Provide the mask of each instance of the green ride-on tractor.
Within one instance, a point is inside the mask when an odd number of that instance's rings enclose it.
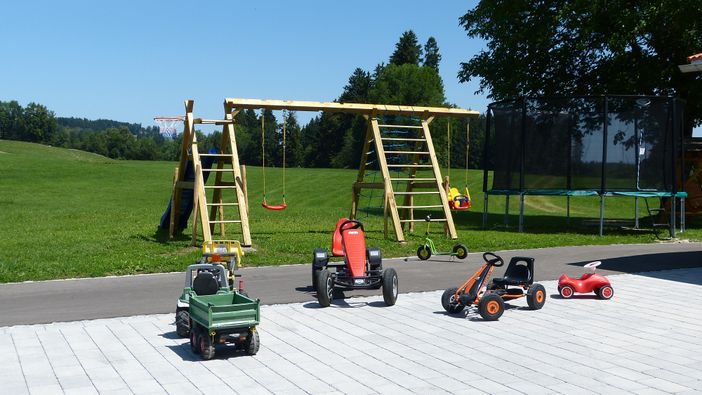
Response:
[[[422,260],[428,260],[433,255],[455,256],[459,259],[465,259],[468,254],[468,249],[463,243],[456,243],[453,247],[451,252],[442,252],[437,250],[433,241],[429,236],[429,229],[431,221],[431,215],[427,215],[425,218],[426,223],[425,238],[423,243],[418,247],[417,254],[418,258]]]
[[[221,257],[218,253],[207,253],[200,262],[189,266],[186,271],[185,286],[182,294],[178,301],[178,310],[176,314],[177,333],[181,336],[190,338],[191,350],[206,360],[213,358],[215,354],[215,345],[233,343],[248,354],[253,355],[257,353],[260,345],[259,337],[256,327],[260,321],[260,301],[249,298],[241,289],[234,289],[229,280],[237,278],[233,273],[232,263],[236,267],[236,258],[229,259],[230,269],[220,263]]]

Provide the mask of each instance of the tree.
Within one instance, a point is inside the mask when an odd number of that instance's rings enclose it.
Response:
[[[30,103],[24,110],[23,114],[24,122],[24,134],[20,139],[33,142],[42,142],[47,143],[51,141],[55,132],[57,131],[58,126],[53,112],[49,111],[45,106],[35,103]]]
[[[20,136],[24,134],[23,130],[24,126],[23,109],[17,101],[12,101],[8,102],[0,102],[0,139],[20,139]]]
[[[409,64],[418,65],[422,55],[422,49],[418,42],[416,34],[411,30],[410,30],[403,33],[395,47],[396,48],[390,59],[390,64],[399,65]]]
[[[424,47],[424,57],[423,66],[435,69],[438,73],[439,69],[439,64],[441,60],[441,56],[439,52],[439,48],[437,43],[434,37],[429,37]]]
[[[390,64],[380,73],[369,95],[370,101],[376,103],[426,106],[441,106],[445,104],[443,82],[435,69],[427,67],[422,67],[412,64],[395,65]]]
[[[480,92],[489,91],[489,97],[500,100],[520,95],[627,94],[652,95],[675,95],[686,100],[687,136],[691,134],[693,124],[702,124],[702,75],[680,74],[677,65],[686,63],[686,56],[699,52],[702,47],[702,7],[698,0],[685,0],[670,2],[647,0],[635,2],[616,0],[604,2],[573,2],[562,0],[549,0],[538,2],[505,2],[494,0],[484,0],[459,19],[469,36],[487,40],[486,48],[461,65],[459,80],[465,82],[476,77],[480,78]]]

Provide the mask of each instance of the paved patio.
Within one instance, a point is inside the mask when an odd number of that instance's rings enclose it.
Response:
[[[5,393],[14,395],[28,393],[246,393],[354,393],[568,393],[701,393],[702,385],[702,268],[609,276],[616,291],[613,299],[605,302],[586,295],[570,301],[551,296],[541,311],[526,310],[526,300],[517,300],[498,322],[483,322],[475,312],[458,316],[445,315],[440,304],[441,291],[401,294],[395,307],[385,308],[381,297],[351,298],[321,310],[315,302],[262,306],[261,343],[259,354],[253,357],[221,349],[214,360],[203,362],[190,353],[188,342],[175,336],[172,314],[0,328],[0,382]],[[549,295],[557,295],[555,281],[542,282]]]

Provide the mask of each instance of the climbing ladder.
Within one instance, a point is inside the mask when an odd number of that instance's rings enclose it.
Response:
[[[193,100],[185,100],[186,113],[182,147],[179,164],[174,177],[174,189],[171,216],[171,236],[174,232],[175,222],[174,214],[179,212],[182,189],[192,189],[194,202],[193,206],[192,243],[196,246],[198,237],[198,220],[201,226],[203,242],[228,242],[226,234],[229,225],[240,227],[241,245],[251,246],[245,178],[242,174],[237,149],[234,126],[237,110],[225,102],[225,119],[215,120],[193,118]],[[219,153],[201,153],[198,148],[197,136],[194,129],[196,124],[208,124],[221,125],[223,129]],[[182,180],[189,160],[195,171],[195,182],[189,183]],[[210,157],[214,159],[212,168],[202,168],[202,158]],[[213,240],[213,235],[217,229],[220,240]],[[203,174],[208,172],[214,177],[214,181]],[[206,184],[205,178],[209,178]]]
[[[448,235],[453,239],[457,239],[457,234],[448,203],[446,192],[442,184],[442,179],[429,128],[433,117],[425,117],[410,124],[391,124],[387,122],[381,123],[374,113],[369,120],[358,176],[353,188],[352,218],[356,217],[361,189],[382,189],[384,193],[384,216],[386,238],[388,231],[388,220],[392,221],[396,239],[401,242],[405,241],[404,233],[405,223],[411,233],[414,222],[424,222],[425,218],[414,218],[414,209],[434,211],[439,211],[439,215],[433,215],[431,222],[444,222]],[[383,182],[364,182],[369,156],[374,154],[378,162]],[[392,177],[390,171],[398,169],[404,170],[406,175]],[[405,182],[406,187],[400,191],[395,190],[397,182]],[[388,160],[392,156],[406,159],[399,162]],[[421,197],[422,203],[415,201]],[[412,130],[415,134],[405,133]],[[402,201],[398,204],[398,197]]]

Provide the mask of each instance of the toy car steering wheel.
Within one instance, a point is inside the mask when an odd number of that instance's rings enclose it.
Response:
[[[340,225],[339,228],[340,231],[345,230],[357,229],[360,228],[363,232],[364,230],[363,224],[360,221],[354,220],[347,220]],[[347,225],[351,225],[349,226],[347,228]]]
[[[491,252],[484,252],[483,257],[484,261],[488,264],[490,264],[496,267],[499,267],[504,265],[504,261],[502,258]]]
[[[601,261],[593,261],[583,266],[584,268],[589,269],[594,273],[595,272],[597,267],[601,265]]]

